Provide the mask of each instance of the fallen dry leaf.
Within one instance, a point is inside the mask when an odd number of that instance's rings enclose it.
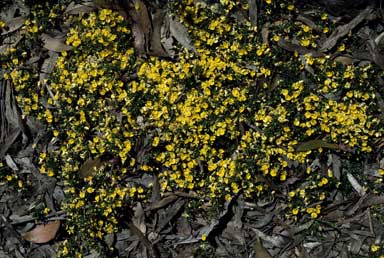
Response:
[[[182,208],[186,202],[186,200],[184,200],[178,199],[173,205],[169,207],[165,210],[161,210],[158,212],[159,216],[159,220],[156,232],[161,232],[167,225],[179,212]]]
[[[95,175],[95,174],[99,168],[103,165],[103,163],[100,158],[95,158],[97,159],[89,159],[83,163],[79,170],[80,175],[84,178],[86,177]]]
[[[351,173],[347,173],[347,178],[350,183],[356,192],[361,196],[365,195],[366,193],[364,189],[356,179]]]
[[[5,154],[5,159],[7,166],[13,170],[14,171],[19,171],[19,169],[16,164],[12,158],[8,153],[6,156]]]
[[[296,147],[296,151],[302,152],[300,151],[306,151],[313,150],[321,148],[333,149],[337,150],[340,147],[336,144],[326,142],[322,140],[312,140],[305,142],[301,143]]]
[[[40,82],[44,84],[46,79],[48,79],[48,77],[52,72],[55,66],[58,56],[59,56],[58,53],[57,53],[53,51],[49,51],[49,57],[46,58],[41,66],[41,73],[39,74],[39,78]],[[50,97],[55,97],[53,96],[52,96]]]
[[[277,43],[279,44],[277,45],[284,49],[291,52],[296,52],[300,54],[300,55],[311,54],[312,54],[312,57],[317,57],[324,56],[324,54],[307,48],[300,45],[296,44],[293,43],[288,40],[281,38]]]
[[[263,27],[261,32],[262,38],[263,43],[267,45],[268,47],[269,45],[269,41],[268,39],[270,31],[269,32],[270,23],[266,23]]]
[[[46,243],[54,239],[60,226],[60,222],[61,221],[57,220],[55,221],[51,221],[46,224],[42,224],[38,225],[32,230],[23,234],[22,235],[23,238],[28,241],[34,243],[41,244]]]
[[[84,2],[77,4],[76,4],[73,2],[71,2],[67,7],[65,11],[65,13],[69,14],[74,15],[82,13],[88,13],[95,9],[96,7],[95,3],[93,2]]]
[[[250,21],[252,26],[257,26],[258,12],[257,1],[255,0],[248,0],[249,10],[249,15]]]
[[[168,205],[173,202],[179,198],[177,195],[173,194],[172,194],[156,202],[152,203],[151,204],[146,210],[146,211],[159,209],[164,207]]]
[[[301,15],[300,14],[297,18],[298,21],[300,21],[305,24],[312,28],[313,30],[319,33],[323,32],[322,31],[322,29],[318,26],[310,19],[305,16]]]
[[[351,57],[345,56],[339,56],[335,58],[334,61],[341,63],[344,65],[352,65],[353,63],[353,59]]]
[[[157,175],[154,175],[153,179],[152,194],[150,202],[153,203],[157,202],[161,200],[160,191],[160,185],[159,180]]]
[[[5,35],[9,33],[11,33],[17,30],[23,26],[26,19],[24,18],[26,17],[16,17],[10,20],[11,21],[6,22],[7,29],[2,32],[1,35]]]
[[[24,36],[24,31],[20,30],[19,30],[7,37],[2,41],[2,45],[0,45],[0,54],[4,54],[5,53],[11,49],[16,47],[17,45],[21,40]]]
[[[4,157],[8,150],[12,145],[22,131],[23,130],[17,129],[13,129],[13,130],[9,132],[10,133],[3,138],[5,139],[0,142],[2,142],[0,146],[0,159],[2,159]]]
[[[152,20],[153,26],[153,31],[151,37],[151,45],[150,47],[151,51],[151,55],[158,56],[169,56],[169,54],[167,53],[162,45],[161,40],[161,29],[163,24],[165,13],[163,10],[159,9],[153,14]]]
[[[184,47],[196,53],[197,53],[197,51],[189,35],[186,27],[179,21],[178,17],[169,17],[169,19],[170,31],[173,37]]]
[[[133,208],[134,212],[134,215],[132,219],[132,223],[144,234],[146,234],[146,230],[145,217],[144,211],[140,202],[138,202],[136,206]]]
[[[345,36],[354,28],[360,23],[368,17],[373,11],[372,7],[368,7],[364,10],[350,22],[344,25],[337,27],[335,31],[328,37],[322,45],[320,51],[324,52],[329,50],[335,46],[337,44],[338,40]]]
[[[143,53],[147,52],[149,47],[149,42],[152,31],[152,26],[151,21],[148,10],[145,4],[140,0],[133,0],[133,5],[130,5],[129,8],[128,13],[133,21],[132,30],[134,37],[134,44],[136,49]]]
[[[72,47],[67,45],[64,43],[64,39],[60,39],[54,38],[47,34],[43,33],[41,36],[42,41],[44,42],[44,46],[43,47],[49,50],[56,52],[68,51],[72,49]]]
[[[258,238],[254,245],[255,254],[253,258],[272,258],[272,257],[265,247],[262,244],[259,238]]]

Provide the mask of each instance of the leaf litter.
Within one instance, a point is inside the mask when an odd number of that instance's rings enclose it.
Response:
[[[319,160],[319,166],[332,166],[338,178],[345,177],[356,194],[345,196],[336,189],[334,194],[335,200],[329,200],[329,205],[322,212],[319,220],[320,228],[314,228],[314,222],[296,221],[286,220],[279,210],[284,204],[278,200],[260,200],[255,203],[244,204],[241,194],[228,201],[215,217],[208,219],[202,215],[209,210],[209,206],[199,214],[193,214],[190,218],[186,217],[185,206],[192,201],[208,202],[189,193],[170,193],[166,196],[160,196],[157,176],[152,177],[153,192],[150,204],[136,203],[131,222],[127,222],[127,227],[114,235],[110,244],[115,246],[121,257],[191,257],[195,257],[202,244],[209,243],[219,247],[215,254],[225,255],[220,257],[249,257],[258,258],[281,257],[346,257],[350,254],[356,255],[369,252],[369,245],[384,235],[383,225],[375,218],[371,217],[371,207],[380,205],[383,212],[384,196],[373,193],[366,193],[364,179],[346,170],[347,161],[337,155],[333,155],[326,164]],[[29,157],[18,157],[29,145],[22,141],[20,134],[30,138],[29,127],[21,116],[8,81],[2,79],[0,86],[0,157],[12,171],[28,177],[36,185],[28,194],[28,199],[20,192],[12,192],[5,184],[0,184],[0,208],[1,214],[0,257],[24,257],[28,252],[28,248],[23,239],[36,244],[42,244],[36,253],[54,255],[56,248],[51,244],[60,232],[60,220],[65,220],[65,215],[57,205],[64,187],[61,183],[41,174],[32,162],[36,158],[32,152]],[[198,52],[184,25],[180,22],[178,17],[164,9],[148,10],[144,1],[136,0],[128,3],[128,11],[120,6],[118,9],[129,14],[133,20],[132,28],[135,38],[135,47],[143,54],[158,56],[173,56],[174,40],[183,47],[193,52]],[[281,48],[304,55],[309,53],[315,56],[330,54],[336,43],[371,16],[374,10],[368,7],[348,23],[339,25],[333,33],[322,43],[319,52],[310,50],[295,43],[281,39],[278,43]],[[70,51],[71,47],[65,44],[63,38],[42,34],[43,48],[50,51],[49,57],[45,59],[41,68],[41,82],[47,79],[55,64],[58,55],[53,52]],[[8,30],[2,33],[3,38],[0,53],[17,46],[23,36],[22,27],[25,17],[16,17],[8,10]],[[383,68],[382,49],[380,45],[384,38],[382,33],[375,38],[371,37],[366,43],[365,48],[358,50],[367,52],[368,58]],[[110,6],[111,2],[71,2],[65,9],[68,14],[86,13],[100,6]],[[296,147],[298,151],[308,151],[320,148],[325,148],[337,151],[344,147],[319,140],[301,143]],[[80,169],[80,173],[83,178],[95,176],[95,171],[101,166],[102,162],[96,159],[86,161]],[[34,215],[35,208],[41,204],[49,202],[52,209],[59,209],[47,215],[44,219],[61,219],[44,221]],[[257,26],[258,1],[248,1],[251,7],[248,15],[252,25]],[[345,65],[362,61],[357,58],[338,56],[338,60]],[[314,29],[318,30],[311,19],[304,15],[297,18]],[[93,249],[87,257],[98,257],[97,251]],[[33,136],[36,144],[37,133],[44,134],[41,127]],[[21,226],[30,230],[20,235]],[[46,149],[43,142],[36,147]],[[269,33],[268,28],[263,28],[265,36]],[[148,180],[143,176],[138,182]],[[23,13],[28,12],[23,4]]]

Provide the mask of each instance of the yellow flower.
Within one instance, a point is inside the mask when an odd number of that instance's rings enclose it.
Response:
[[[206,241],[207,237],[206,233],[203,233],[201,237],[202,242],[203,241]]]
[[[39,26],[35,25],[31,27],[27,30],[32,33],[37,33],[39,28],[37,27]]]
[[[301,40],[300,39],[300,44],[305,47],[308,47],[310,44],[311,43],[309,39],[305,38]]]
[[[372,246],[371,244],[370,250],[371,248],[371,252],[376,252],[380,250],[380,246],[378,245],[373,244]]]
[[[342,52],[345,51],[345,45],[343,44],[341,44],[338,49],[338,51]]]
[[[281,181],[285,181],[287,176],[287,172],[285,171],[281,173],[280,178]]]
[[[238,193],[239,191],[239,189],[237,183],[233,182],[232,184],[231,182],[231,187],[233,191],[233,193]]]
[[[89,193],[93,193],[95,189],[91,187],[88,187],[86,191]]]
[[[326,20],[328,18],[328,14],[327,13],[323,13],[321,16],[321,20]]]
[[[273,38],[274,41],[277,42],[280,40],[280,36],[278,35],[274,35]]]
[[[81,191],[79,194],[80,199],[81,198],[84,198],[85,196],[85,191]]]
[[[272,0],[266,0],[264,1],[268,4],[272,4]]]
[[[319,188],[320,187],[327,184],[328,183],[328,179],[324,177],[323,177],[319,183],[318,184]]]
[[[50,177],[53,177],[55,175],[53,170],[51,169],[50,170],[49,168],[48,173],[47,175]]]
[[[302,28],[304,32],[308,32],[312,29],[307,25],[303,25]]]
[[[155,147],[158,146],[160,139],[159,137],[155,137],[153,140],[152,145],[153,146]]]
[[[294,208],[292,211],[293,216],[294,215],[297,215],[299,213],[299,209],[298,208]]]
[[[320,200],[324,200],[326,197],[325,193],[323,192],[322,192],[319,197]]]
[[[81,44],[81,40],[79,39],[77,39],[72,42],[72,46],[77,47]]]
[[[210,163],[208,166],[208,171],[212,171],[216,169],[217,168],[217,164],[213,163]]]

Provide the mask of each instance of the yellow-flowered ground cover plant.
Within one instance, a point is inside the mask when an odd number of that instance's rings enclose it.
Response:
[[[264,1],[257,28],[239,19],[236,13],[248,10],[247,1],[221,0],[209,5],[201,1],[183,0],[171,4],[173,12],[187,28],[196,48],[196,53],[179,46],[176,58],[139,57],[133,47],[133,37],[126,20],[118,13],[105,8],[87,14],[64,17],[72,22],[66,42],[74,50],[61,53],[57,60],[55,70],[47,82],[54,98],[43,86],[36,88],[37,72],[20,69],[17,50],[11,51],[4,59],[3,69],[7,69],[18,93],[18,99],[25,115],[34,116],[48,125],[57,148],[39,154],[40,171],[64,180],[66,188],[66,200],[64,205],[67,215],[66,230],[69,236],[64,242],[61,255],[69,257],[79,256],[95,246],[107,252],[107,247],[100,244],[106,234],[118,231],[130,217],[132,205],[139,200],[148,201],[151,189],[127,180],[143,173],[158,174],[162,192],[179,190],[192,191],[219,204],[241,193],[249,201],[272,195],[285,200],[287,217],[295,218],[305,215],[315,219],[321,214],[322,205],[328,202],[330,189],[340,186],[340,180],[334,177],[332,168],[321,169],[316,161],[334,152],[346,158],[369,157],[374,150],[372,142],[382,136],[382,122],[379,118],[375,92],[382,92],[375,79],[379,72],[371,65],[362,66],[344,65],[334,61],[328,55],[303,54],[287,52],[278,45],[281,40],[292,41],[310,50],[316,51],[321,33],[329,33],[333,26],[324,13],[317,21],[320,32],[300,22],[285,18],[295,15],[294,2],[282,2]],[[37,41],[36,33],[44,28],[35,18],[25,24],[30,38]],[[79,172],[87,160],[101,160],[99,170],[86,175]],[[298,150],[299,144],[314,140],[326,143],[317,148]],[[338,45],[338,51],[348,51],[348,39]],[[260,31],[267,26],[270,33],[266,36]],[[286,181],[294,178],[306,178],[301,180]]]

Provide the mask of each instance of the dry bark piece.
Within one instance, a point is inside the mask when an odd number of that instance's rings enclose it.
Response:
[[[40,244],[46,243],[54,239],[55,238],[60,226],[60,221],[58,220],[56,221],[51,221],[46,224],[42,224],[38,225],[32,230],[26,233],[22,234],[22,237],[26,240],[33,243]]]

